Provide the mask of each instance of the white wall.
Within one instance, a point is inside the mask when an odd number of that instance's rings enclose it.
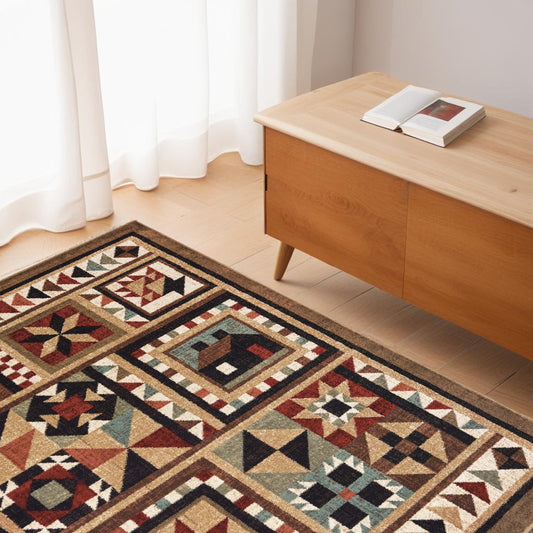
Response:
[[[355,6],[355,0],[318,0],[314,48],[313,52],[311,85],[313,89],[320,87],[348,78],[352,76],[353,62],[352,53],[353,49]],[[310,0],[302,0],[306,3]]]
[[[371,71],[380,71],[416,84],[432,88],[533,117],[533,1],[529,0],[355,0],[355,12],[353,60],[353,75]]]

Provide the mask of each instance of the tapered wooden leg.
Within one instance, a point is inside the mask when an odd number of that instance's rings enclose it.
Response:
[[[295,248],[282,242],[280,242],[280,246],[278,252],[277,260],[274,275],[274,279],[278,281],[282,278],[285,272],[294,250]]]

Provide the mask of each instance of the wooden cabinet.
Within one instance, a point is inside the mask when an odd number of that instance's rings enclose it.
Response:
[[[407,213],[407,182],[276,131],[265,129],[266,154],[265,169],[266,176],[265,209],[266,232],[284,243],[301,250],[398,296],[402,295]]]
[[[527,357],[533,358],[533,229],[411,183],[409,195],[404,297],[408,301]]]
[[[330,264],[531,359],[533,352],[533,120],[487,106],[487,117],[444,149],[363,122],[359,119],[366,111],[404,87],[406,83],[378,73],[369,73],[300,96],[258,114],[255,119],[265,127],[265,228],[267,233],[282,241],[274,278],[281,279],[294,248],[300,249]]]

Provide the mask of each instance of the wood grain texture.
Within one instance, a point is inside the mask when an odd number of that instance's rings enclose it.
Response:
[[[533,285],[531,278],[533,271],[533,229],[473,207],[453,199],[412,184],[410,188],[404,298],[411,302],[533,360]]]
[[[444,148],[439,147],[360,121],[365,112],[406,86],[408,82],[377,73],[368,73],[304,94],[257,114],[255,118],[259,123],[356,161],[526,225],[533,228],[533,120],[485,105],[487,117]]]
[[[266,192],[266,230],[268,234],[289,245],[304,251],[397,296],[402,294],[407,208],[407,182],[268,128],[265,133],[266,157],[266,173],[268,177],[268,188]]]

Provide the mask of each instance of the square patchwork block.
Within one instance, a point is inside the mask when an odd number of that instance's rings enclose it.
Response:
[[[104,481],[65,452],[58,452],[0,486],[0,507],[3,513],[22,529],[37,532],[45,532],[64,529],[89,513],[97,509],[115,497],[118,493]]]
[[[170,309],[188,301],[213,287],[211,283],[195,275],[182,267],[161,258],[157,258],[118,277],[96,288],[112,299],[121,303],[136,313],[146,318],[153,318],[161,315]]]
[[[369,390],[333,372],[329,372],[319,380],[306,387],[296,395],[281,404],[276,410],[292,420],[313,431],[325,439],[340,447],[345,446],[394,409],[394,405],[375,392]]]
[[[54,368],[60,368],[74,359],[78,359],[89,353],[93,353],[122,336],[123,331],[87,309],[76,302],[67,300],[53,309],[49,309],[30,319],[19,323],[2,334],[2,339],[18,352],[28,357],[47,370]]]
[[[128,346],[117,351],[118,355],[225,423],[233,420],[293,381],[328,357],[338,352],[336,348],[322,341],[230,292],[221,292],[206,298],[203,304],[143,336]]]
[[[283,499],[316,521],[332,533],[366,533],[377,525],[411,496],[414,493],[402,485],[370,467],[344,450],[340,450],[316,469],[305,476],[281,495]]]
[[[229,315],[208,328],[203,330],[185,342],[169,350],[167,354],[181,361],[227,390],[231,390],[259,371],[275,362],[285,355],[294,352],[291,348],[274,340],[263,332]]]

